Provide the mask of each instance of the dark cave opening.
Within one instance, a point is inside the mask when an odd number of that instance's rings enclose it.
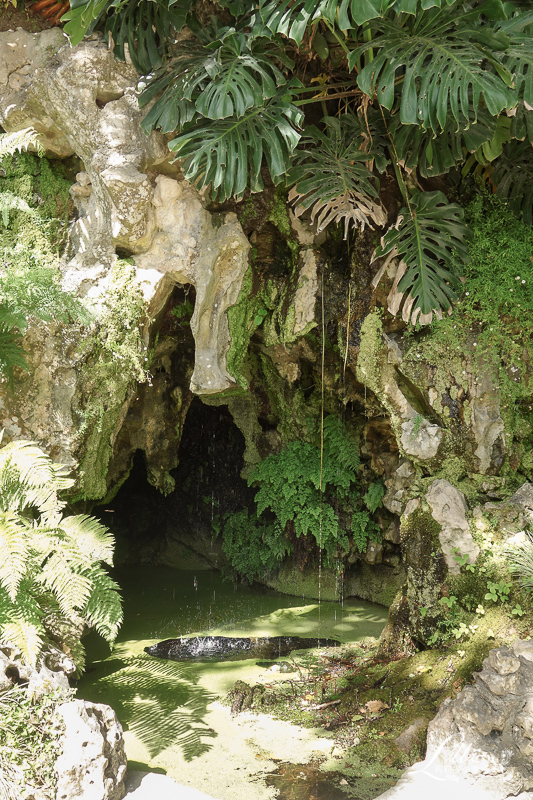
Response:
[[[195,396],[187,413],[179,449],[179,465],[170,473],[175,482],[175,490],[165,496],[148,482],[147,470],[143,450],[136,450],[129,475],[111,502],[92,510],[113,533],[117,539],[116,563],[146,562],[165,563],[169,543],[183,542],[186,546],[199,553],[205,553],[212,544],[213,523],[217,517],[253,506],[254,492],[241,477],[245,442],[226,405],[209,406]]]

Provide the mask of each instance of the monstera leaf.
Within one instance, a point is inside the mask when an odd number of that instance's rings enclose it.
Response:
[[[376,251],[375,256],[380,257],[395,251],[405,264],[405,271],[397,287],[399,293],[408,294],[414,310],[420,309],[421,315],[429,315],[433,310],[448,309],[456,298],[455,290],[462,284],[452,270],[454,261],[466,261],[468,254],[467,241],[469,234],[463,219],[464,213],[462,208],[456,204],[449,204],[441,191],[429,192],[417,192],[410,200],[408,208],[403,208],[395,226],[387,232],[380,247]]]
[[[69,35],[73,46],[79,43],[83,36],[91,32],[99,21],[106,15],[105,30],[110,33],[115,44],[115,55],[123,61],[125,58],[125,47],[127,43],[133,66],[142,74],[147,74],[162,64],[162,58],[173,30],[179,32],[183,27],[190,9],[189,0],[156,0],[83,0],[71,0],[71,10],[61,18],[68,21],[64,28]]]
[[[104,30],[109,31],[115,43],[115,55],[123,61],[125,57],[125,45],[127,44],[132,62],[139,73],[146,74],[161,66],[166,47],[174,29],[177,33],[184,27],[190,6],[186,0],[174,4],[171,0],[130,0],[123,2],[113,12],[108,14]]]
[[[293,80],[262,105],[248,109],[242,116],[216,120],[202,120],[184,126],[182,133],[169,143],[169,147],[183,163],[185,178],[200,187],[212,184],[213,196],[223,201],[233,195],[237,198],[241,197],[248,184],[252,191],[260,191],[263,187],[261,176],[262,158],[266,159],[271,176],[276,184],[289,169],[291,155],[301,136],[299,130],[303,114],[291,101],[291,94],[301,89],[300,81]]]
[[[436,133],[444,129],[451,115],[459,128],[466,128],[470,122],[472,110],[476,114],[479,107],[484,105],[492,116],[516,106],[516,95],[511,87],[512,77],[492,53],[506,48],[510,40],[502,33],[494,33],[489,26],[480,27],[476,25],[476,18],[464,11],[461,2],[447,8],[430,10],[413,17],[405,16],[401,25],[398,20],[382,19],[368,24],[374,36],[348,55],[348,63],[352,69],[369,49],[374,56],[359,72],[357,82],[362,91],[371,97],[376,96],[379,103],[389,110],[397,103],[397,87],[400,91],[399,105],[400,121],[404,124],[417,124]]]
[[[339,119],[330,117],[324,118],[325,131],[321,131],[314,126],[306,128],[303,146],[295,155],[296,165],[288,172],[287,181],[295,184],[290,198],[298,204],[297,214],[311,207],[311,219],[317,218],[319,231],[333,222],[345,221],[345,239],[349,222],[362,227],[371,222],[379,226],[385,225],[386,218],[379,199],[377,181],[366,164],[373,159],[373,151],[365,152],[363,136],[354,137],[354,127],[357,128],[357,119],[351,124],[354,114],[348,114]]]
[[[276,94],[277,88],[286,83],[286,78],[274,61],[293,67],[293,62],[285,56],[276,43],[263,38],[250,38],[232,28],[227,28],[219,32],[219,37],[212,42],[205,36],[203,42],[193,40],[180,44],[178,53],[168,66],[154,77],[140,96],[140,106],[144,105],[162,92],[142,124],[147,128],[158,126],[165,132],[174,131],[198,114],[213,120],[242,116],[249,108],[261,105]]]
[[[500,119],[510,124],[510,118],[493,118],[485,109],[479,109],[476,120],[474,120],[474,111],[469,112],[472,122],[466,129],[458,129],[453,118],[447,121],[442,132],[436,135],[431,130],[427,131],[416,125],[401,125],[398,116],[393,117],[389,130],[398,156],[408,169],[417,168],[423,177],[429,177],[447,173],[453,167],[465,161],[465,153],[472,153],[478,151],[485,145],[493,140]]]
[[[67,22],[64,26],[64,30],[69,36],[72,47],[80,43],[85,35],[91,32],[97,22],[109,6],[109,0],[70,0],[70,9],[62,18],[62,22]]]
[[[522,217],[527,224],[533,224],[533,150],[529,141],[523,142],[512,141],[505,146],[501,157],[495,162],[493,171],[490,178],[496,189],[496,194],[507,202],[509,208],[517,216]]]

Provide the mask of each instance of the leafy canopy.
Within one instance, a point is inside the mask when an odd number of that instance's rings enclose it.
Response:
[[[378,256],[399,256],[398,290],[391,301],[391,311],[426,322],[454,302],[468,255],[468,232],[457,203],[427,181],[455,170],[480,176],[528,222],[533,216],[533,161],[530,143],[533,139],[533,11],[520,0],[271,0],[219,0],[211,26],[190,0],[111,0],[73,0],[65,29],[75,44],[98,24],[112,33],[117,55],[124,58],[126,44],[133,62],[142,74],[140,103],[149,107],[144,125],[175,134],[169,147],[183,163],[187,179],[211,188],[214,198],[223,200],[263,189],[265,165],[274,183],[286,182],[300,214],[307,210],[321,229],[344,221],[345,228],[370,225],[384,238]],[[402,202],[390,202],[392,178]]]

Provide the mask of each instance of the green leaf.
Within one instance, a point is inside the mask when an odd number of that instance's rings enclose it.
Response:
[[[493,139],[500,119],[509,119],[505,117],[495,119],[484,109],[478,109],[476,121],[473,110],[470,114],[471,123],[466,129],[458,129],[454,120],[449,117],[442,132],[436,134],[417,125],[402,125],[398,116],[394,116],[389,128],[398,157],[408,169],[418,169],[423,178],[447,173],[453,167],[465,161],[465,152],[474,152]]]
[[[403,24],[387,19],[369,23],[374,34],[371,41],[364,43],[348,56],[349,68],[354,67],[364,53],[371,48],[375,57],[362,69],[357,78],[359,88],[389,110],[399,103],[400,119],[403,124],[417,124],[436,133],[444,129],[451,115],[459,128],[467,128],[473,112],[475,120],[479,108],[485,105],[489,113],[494,116],[516,104],[515,92],[505,83],[511,83],[511,76],[501,63],[497,74],[492,69],[492,64],[487,62],[487,49],[492,46],[500,48],[502,43],[490,29],[480,29],[472,17],[459,6],[448,9],[433,9],[412,17],[405,17]],[[479,45],[481,39],[483,44],[483,51]]]
[[[288,171],[291,155],[300,138],[299,126],[302,120],[302,113],[291,101],[290,93],[299,90],[300,82],[294,81],[277,91],[275,96],[259,107],[248,109],[242,117],[210,121],[205,120],[185,126],[182,133],[168,144],[170,148],[182,162],[186,179],[201,187],[212,184],[213,195],[222,201],[232,196],[240,198],[249,184],[253,192],[262,190],[261,168],[263,156],[266,160],[272,177],[275,183]]]
[[[390,229],[384,237],[382,246],[376,249],[376,256],[383,256],[395,248],[405,265],[405,272],[398,285],[398,292],[409,296],[414,311],[420,310],[423,316],[442,309],[447,310],[457,297],[455,291],[462,285],[453,271],[455,261],[466,261],[468,254],[467,240],[469,232],[463,220],[464,214],[463,209],[455,203],[449,204],[441,191],[430,192],[418,192],[410,199],[410,208],[403,208],[396,226]]]
[[[15,600],[21,580],[25,572],[28,555],[26,543],[26,533],[17,516],[12,513],[0,513],[0,584],[6,591],[11,601]]]
[[[64,30],[69,36],[72,47],[79,44],[85,35],[90,32],[109,5],[109,0],[71,0],[71,8],[62,18],[62,22],[67,22],[64,25]]]
[[[125,45],[127,44],[132,63],[140,74],[147,74],[160,67],[173,32],[179,32],[184,27],[191,5],[185,0],[178,0],[172,3],[167,0],[130,0],[108,13],[105,24],[105,30],[110,32],[115,43],[115,54],[120,60],[125,60]]]
[[[516,216],[521,217],[529,225],[533,224],[533,151],[529,141],[521,142],[511,141],[505,145],[501,157],[494,164],[491,180],[496,187],[496,194],[506,202],[509,208]]]
[[[294,156],[295,165],[287,174],[287,184],[296,184],[290,196],[300,207],[300,211],[311,208],[311,219],[317,219],[318,231],[323,230],[328,224],[344,220],[346,231],[349,223],[363,226],[372,223],[379,226],[385,225],[386,219],[379,200],[378,189],[379,183],[367,165],[373,161],[374,153],[365,140],[357,137],[360,127],[356,115],[349,113],[339,118],[326,117],[322,120],[324,127],[323,132],[313,126],[306,127],[301,147]],[[364,152],[367,143],[369,152]]]
[[[233,116],[241,117],[249,108],[261,105],[276,94],[278,88],[286,84],[286,78],[275,62],[293,66],[293,62],[286,59],[278,44],[262,37],[258,38],[249,37],[230,28],[217,31],[218,39],[214,40],[206,34],[201,41],[187,41],[181,44],[178,53],[168,65],[157,73],[142,92],[139,100],[141,107],[162,92],[142,124],[146,128],[158,126],[165,132],[174,131],[193,119],[195,112],[210,119],[222,119]]]

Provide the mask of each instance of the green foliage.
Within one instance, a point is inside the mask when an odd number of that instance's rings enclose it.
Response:
[[[80,433],[86,435],[85,456],[80,466],[80,483],[82,494],[85,498],[101,499],[107,492],[106,476],[108,464],[112,454],[112,437],[128,391],[134,382],[143,383],[149,380],[150,352],[143,337],[141,327],[146,319],[147,306],[137,281],[134,265],[119,259],[113,267],[99,318],[94,321],[83,344],[87,356],[80,376],[88,402],[82,410]]]
[[[23,797],[33,796],[54,797],[57,780],[55,769],[55,762],[61,752],[60,740],[64,732],[64,722],[56,712],[57,704],[68,700],[70,694],[64,690],[57,690],[37,698],[31,696],[25,687],[15,686],[11,690],[0,693],[0,714],[3,722],[0,728],[0,796],[6,800],[16,800]]]
[[[381,538],[381,531],[377,525],[370,517],[368,511],[363,510],[359,511],[355,511],[352,516],[351,527],[351,531],[353,535],[353,542],[359,552],[365,552],[369,541],[378,542]]]
[[[386,490],[385,485],[380,481],[371,483],[367,491],[362,498],[364,503],[371,513],[373,513],[381,506],[383,497],[384,497]]]
[[[8,133],[0,134],[0,159],[7,155],[12,155],[17,152],[21,152],[31,147],[35,149],[39,154],[43,154],[43,148],[39,141],[37,132],[31,128],[28,128],[17,131]]]
[[[298,131],[303,113],[292,103],[292,96],[299,87],[299,82],[292,80],[280,89],[262,105],[248,108],[241,116],[219,119],[216,125],[200,117],[184,126],[178,136],[169,143],[169,147],[182,162],[185,178],[202,188],[211,184],[213,196],[223,201],[232,196],[240,198],[248,186],[255,192],[264,188],[261,170],[263,156],[266,160],[273,182],[278,184],[289,168],[291,155],[300,138]]]
[[[0,631],[2,639],[20,648],[25,659],[35,664],[46,642],[53,638],[56,631],[63,629],[78,630],[73,639],[80,639],[85,624],[94,627],[111,645],[123,619],[118,589],[100,563],[112,564],[114,541],[108,530],[93,518],[83,515],[65,517],[62,512],[65,504],[59,497],[59,492],[72,486],[74,481],[67,477],[66,468],[53,462],[43,451],[31,442],[17,441],[0,448]],[[80,655],[80,647],[71,647],[70,651],[73,658]],[[68,640],[59,641],[68,651]],[[78,661],[78,669],[84,665]]]
[[[381,533],[367,510],[358,508],[362,501],[355,488],[360,461],[357,446],[349,436],[341,420],[331,414],[324,419],[322,454],[320,445],[302,441],[292,442],[279,453],[270,455],[255,467],[248,480],[249,485],[258,485],[256,496],[257,510],[255,516],[243,511],[218,521],[214,529],[223,536],[223,549],[236,571],[251,581],[254,577],[279,566],[284,557],[293,550],[295,539],[302,537],[319,548],[329,560],[349,551],[351,533],[353,542],[359,551],[365,550],[369,539],[377,542]],[[373,484],[367,493],[367,507],[377,508],[383,495],[382,484]]]
[[[320,130],[314,126],[307,127],[300,148],[296,151],[294,159],[295,165],[287,176],[288,183],[295,185],[291,195],[302,210],[311,209],[311,219],[317,221],[317,230],[321,231],[330,224],[344,220],[346,239],[349,222],[362,228],[371,223],[380,226],[385,224],[385,217],[379,199],[375,178],[367,165],[372,161],[374,153],[362,151],[360,138],[353,135],[358,126],[357,116],[349,112],[340,118],[326,117],[322,120],[324,128]]]
[[[213,120],[243,116],[248,109],[262,105],[276,94],[278,88],[288,81],[275,62],[283,62],[289,67],[294,65],[278,44],[265,37],[252,38],[233,28],[212,28],[207,32],[198,32],[198,40],[186,40],[171,61],[149,83],[140,96],[141,107],[157,96],[156,100],[142,124],[148,129],[157,125],[165,132],[172,132],[193,119],[196,115]]]
[[[387,109],[398,108],[402,125],[419,125],[436,133],[444,129],[450,116],[454,119],[457,129],[466,128],[470,122],[470,111],[476,113],[482,102],[493,117],[517,104],[512,88],[512,76],[497,60],[493,54],[506,49],[510,43],[507,37],[488,26],[479,27],[479,14],[473,14],[464,2],[454,2],[448,7],[434,8],[401,18],[388,16],[368,23],[373,36],[350,53],[347,61],[352,69],[370,49],[374,55],[358,74],[357,83],[361,90],[370,97],[376,96],[378,102]],[[487,69],[487,60],[494,69]]]
[[[455,203],[449,204],[442,192],[418,192],[410,199],[409,207],[401,210],[397,228],[391,228],[384,237],[382,246],[375,252],[378,257],[396,251],[405,266],[405,271],[398,285],[398,292],[408,294],[413,303],[415,310],[419,309],[421,314],[428,315],[434,310],[448,309],[457,297],[456,290],[462,285],[453,271],[454,263],[466,261],[468,250],[466,244],[468,231],[463,220],[464,214],[463,209]]]
[[[509,544],[506,549],[509,570],[513,575],[517,576],[520,583],[530,594],[533,594],[533,534],[528,531],[520,541]]]
[[[28,366],[22,344],[22,334],[26,331],[29,316],[44,320],[54,319],[66,322],[72,319],[87,319],[86,313],[76,299],[61,289],[60,280],[59,260],[67,229],[70,184],[58,171],[45,160],[29,153],[17,153],[28,147],[36,145],[36,133],[30,129],[13,134],[0,134],[0,179],[0,284],[0,372],[5,373],[12,387],[15,367],[27,370]]]
[[[447,310],[457,297],[458,281],[466,262],[468,239],[459,208],[440,193],[421,191],[420,178],[442,175],[455,166],[483,168],[515,211],[530,220],[533,196],[530,145],[533,130],[532,13],[519,2],[443,0],[262,0],[255,6],[242,0],[221,0],[211,8],[218,17],[209,27],[186,0],[111,0],[73,0],[66,28],[75,43],[98,23],[112,31],[117,55],[123,57],[126,42],[137,67],[146,75],[141,103],[154,102],[145,123],[177,134],[169,146],[184,164],[187,179],[202,187],[211,186],[213,197],[222,201],[263,189],[263,161],[275,185],[286,177],[296,185],[294,196],[322,228],[344,220],[345,225],[384,227],[387,221],[378,198],[393,195],[376,175],[392,165],[405,206],[389,231],[380,254],[391,253],[396,243],[405,265],[399,291],[414,319],[428,323],[434,311]],[[314,109],[306,114],[300,109],[319,103],[322,120]],[[176,38],[187,22],[187,37]]]
[[[124,61],[126,43],[133,64],[139,73],[145,74],[162,65],[162,61],[166,53],[167,42],[171,37],[174,30],[180,31],[185,24],[190,5],[186,0],[160,0],[156,3],[151,0],[115,0],[110,4],[112,8],[106,19],[105,31],[109,33],[116,44],[116,55]],[[64,27],[67,32],[74,21],[73,19]],[[74,8],[75,0],[70,4]],[[71,12],[63,19],[68,19]]]
[[[232,567],[250,583],[258,576],[273,571],[279,566],[286,554],[290,552],[291,548],[290,542],[284,537],[282,529],[278,522],[266,522],[249,515],[247,511],[241,511],[229,516],[223,527],[223,541],[222,548]]]
[[[455,353],[468,351],[476,368],[481,372],[490,371],[496,387],[500,390],[508,444],[514,436],[519,442],[520,452],[531,452],[530,440],[526,438],[530,423],[528,409],[530,393],[528,386],[524,354],[530,350],[533,331],[533,277],[531,257],[533,250],[533,233],[531,228],[516,218],[500,200],[492,195],[478,194],[467,208],[466,217],[472,236],[469,261],[465,268],[466,289],[451,314],[432,326],[430,332],[414,346],[408,358],[414,363],[423,358],[433,364],[438,352],[452,358]],[[462,368],[454,367],[454,374],[460,381]]]
[[[485,600],[490,600],[495,603],[498,602],[506,602],[509,598],[510,590],[510,586],[502,581],[499,582],[489,581],[487,583],[487,592],[485,595]]]

